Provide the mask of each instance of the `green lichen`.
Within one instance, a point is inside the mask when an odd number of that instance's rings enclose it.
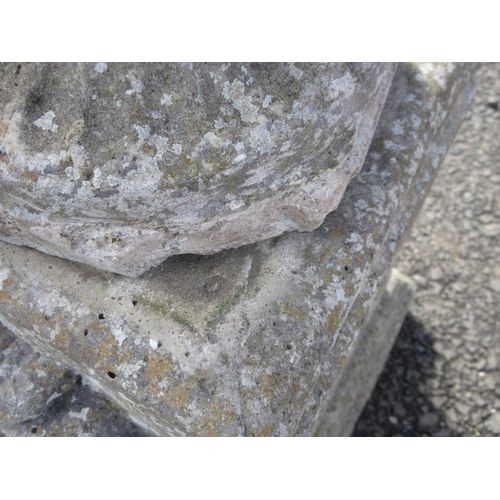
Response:
[[[158,302],[151,300],[144,296],[140,296],[139,298],[133,298],[158,315],[169,318],[184,326],[190,330],[190,331],[194,331],[194,327],[191,321],[177,311],[174,307]]]

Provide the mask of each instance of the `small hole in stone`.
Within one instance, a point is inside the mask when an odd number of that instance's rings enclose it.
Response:
[[[107,373],[110,378],[115,379],[117,375],[113,372],[112,371],[108,371]]]
[[[488,107],[494,110],[494,111],[498,111],[499,109],[499,104],[496,102],[490,102],[489,104],[488,102]]]
[[[188,352],[186,352],[185,355],[187,357],[191,354]]]
[[[158,341],[157,346],[159,349],[162,345],[162,342],[160,341]]]
[[[87,336],[88,334],[88,329],[84,329],[84,336]]]
[[[292,345],[291,344],[287,344],[286,347],[286,349],[291,350],[292,349]]]
[[[105,319],[105,317],[103,313],[99,313],[98,317],[100,321],[101,320]]]
[[[349,267],[347,265],[344,267],[345,271],[349,271]]]
[[[132,300],[132,303],[134,307],[138,304],[138,301],[136,300]]]
[[[50,316],[49,315],[45,315],[45,320],[48,320],[46,321],[50,320]]]
[[[33,427],[31,430],[31,433],[35,434],[37,431],[37,427]]]

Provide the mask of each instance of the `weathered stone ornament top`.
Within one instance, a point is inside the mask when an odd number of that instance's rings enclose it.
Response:
[[[255,64],[179,64],[8,64],[0,65],[0,239],[132,277],[136,277],[173,254],[190,253],[206,254],[259,241],[291,230],[310,231],[319,226],[329,212],[337,207],[349,181],[361,168],[396,68],[394,64],[283,63]]]

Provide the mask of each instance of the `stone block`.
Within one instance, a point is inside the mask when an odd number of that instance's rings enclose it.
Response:
[[[319,420],[316,435],[321,436],[347,437],[351,435],[358,419],[375,386],[400,330],[416,289],[415,285],[410,278],[393,268],[390,273],[387,285],[379,291],[371,311],[350,351],[349,355],[333,386],[330,390],[324,412]]]
[[[296,65],[287,63],[105,64],[9,64],[0,66],[0,240],[32,247],[47,253],[136,278],[171,255],[190,253],[207,254],[264,240],[291,230],[310,231],[318,227],[329,212],[336,208],[350,179],[360,171],[397,65],[388,63],[305,63]]]
[[[207,256],[195,255],[176,255],[136,280],[6,243],[0,243],[0,320],[20,337],[81,374],[152,433],[160,435],[215,435],[276,436],[311,435],[317,430],[330,393],[389,269],[397,246],[412,221],[472,99],[474,64],[400,64],[362,171],[349,185],[338,209],[327,216],[321,227],[309,233],[288,233],[261,242]]]
[[[111,403],[101,394],[97,393],[79,376],[58,363],[33,350],[29,345],[17,338],[0,324],[0,436],[16,437],[63,436],[73,437],[80,436],[145,436],[144,430],[132,423],[122,410]]]

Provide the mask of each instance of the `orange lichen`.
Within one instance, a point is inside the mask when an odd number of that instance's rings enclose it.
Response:
[[[340,314],[342,310],[342,306],[341,304],[337,304],[333,310],[329,315],[327,319],[326,329],[332,336],[337,331],[340,321]]]
[[[284,311],[287,316],[295,319],[302,322],[306,319],[307,315],[302,309],[296,306],[290,305],[285,305],[284,307]]]

